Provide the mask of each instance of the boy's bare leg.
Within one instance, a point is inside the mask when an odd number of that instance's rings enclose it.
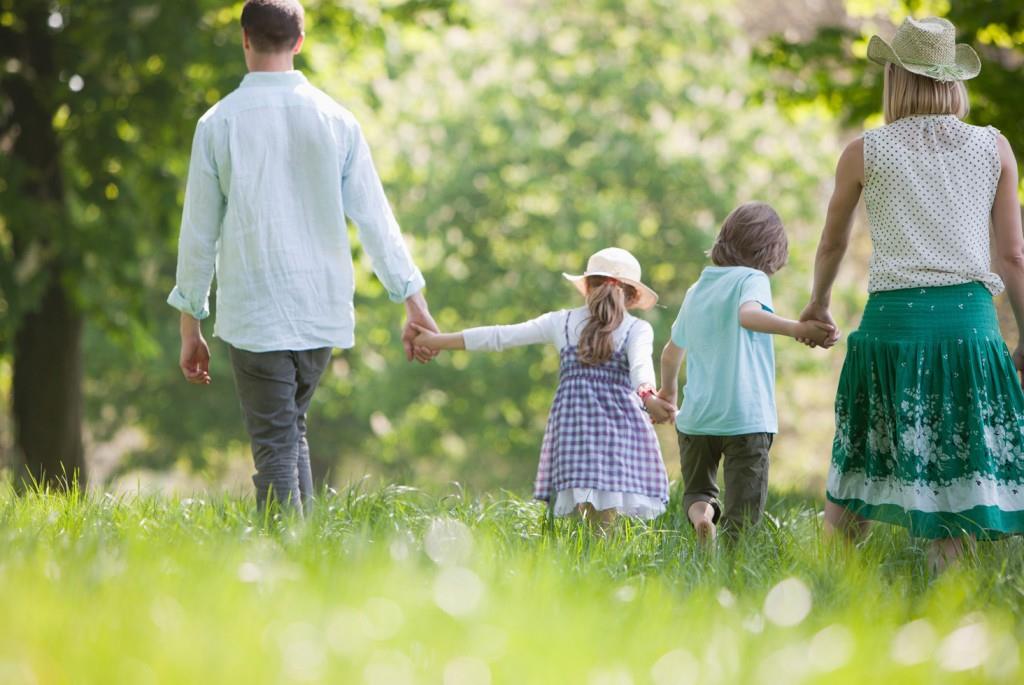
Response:
[[[715,511],[711,503],[704,501],[695,501],[690,506],[687,512],[688,517],[694,528],[699,542],[706,544],[712,543],[716,539],[717,531],[714,521]]]

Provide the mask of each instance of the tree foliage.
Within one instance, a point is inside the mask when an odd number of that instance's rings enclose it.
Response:
[[[1024,107],[1024,4],[1013,0],[957,0],[948,2],[919,0],[847,0],[847,6],[856,21],[853,26],[822,27],[811,40],[791,41],[779,36],[763,45],[758,52],[759,60],[777,69],[779,80],[763,93],[789,109],[821,104],[840,114],[849,125],[856,127],[878,123],[880,115],[883,69],[866,59],[867,40],[877,31],[886,37],[892,35],[890,26],[902,22],[903,17],[935,14],[949,18],[958,28],[958,40],[972,45],[981,55],[983,66],[981,74],[968,82],[972,107],[970,122],[980,125],[992,125],[1001,130],[1017,151],[1024,151],[1024,119],[1019,115]]]

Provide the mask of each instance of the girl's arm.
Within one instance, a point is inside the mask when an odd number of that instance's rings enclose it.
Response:
[[[852,229],[854,212],[864,186],[864,137],[859,137],[845,148],[837,165],[835,186],[828,208],[825,225],[815,258],[814,277],[811,300],[800,316],[801,321],[816,320],[832,325],[834,330],[825,346],[831,346],[838,338],[838,330],[829,312],[831,292],[839,267],[848,247]],[[814,343],[809,339],[804,339],[800,342]]]
[[[499,351],[512,347],[542,343],[556,343],[559,328],[564,322],[564,312],[551,312],[521,324],[480,327],[467,329],[459,333],[443,334],[432,334],[424,328],[412,343],[433,350],[465,349],[471,351]]]
[[[662,386],[658,393],[660,397],[678,407],[678,376],[685,353],[685,350],[670,340],[664,347],[661,356],[661,374]]]
[[[761,304],[755,301],[750,301],[740,305],[739,316],[739,321],[742,327],[751,331],[785,336],[804,341],[810,341],[816,345],[825,345],[835,331],[834,325],[817,320],[797,321],[783,318],[769,311],[764,310]]]
[[[1021,208],[1017,195],[1018,177],[1016,162],[1013,151],[1005,137],[1000,135],[997,142],[1001,166],[1001,173],[992,210],[992,217],[995,253],[994,268],[1003,279],[1018,328],[1018,342],[1012,357],[1024,384],[1024,237],[1022,237]]]

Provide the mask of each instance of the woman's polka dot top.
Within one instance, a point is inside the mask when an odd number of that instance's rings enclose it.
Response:
[[[944,286],[979,281],[995,295],[1004,289],[1000,277],[991,271],[990,242],[990,218],[1000,172],[996,128],[971,126],[950,115],[911,116],[864,133],[865,197],[873,249],[869,270],[869,292],[928,286]]]

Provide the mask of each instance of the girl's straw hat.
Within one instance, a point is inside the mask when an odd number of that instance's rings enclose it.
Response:
[[[880,64],[893,63],[913,73],[941,81],[960,81],[973,78],[980,73],[981,61],[971,45],[955,43],[955,26],[946,19],[933,17],[917,20],[908,17],[897,30],[890,45],[875,34],[870,40],[867,52],[869,59]]]
[[[586,272],[581,275],[573,275],[563,272],[564,277],[573,283],[577,289],[586,297],[587,291],[586,280],[587,276],[602,276],[614,279],[634,287],[638,295],[637,302],[631,306],[646,310],[651,308],[657,303],[658,295],[650,288],[641,282],[641,266],[637,259],[629,252],[621,248],[612,247],[603,249],[592,255],[588,261]]]

